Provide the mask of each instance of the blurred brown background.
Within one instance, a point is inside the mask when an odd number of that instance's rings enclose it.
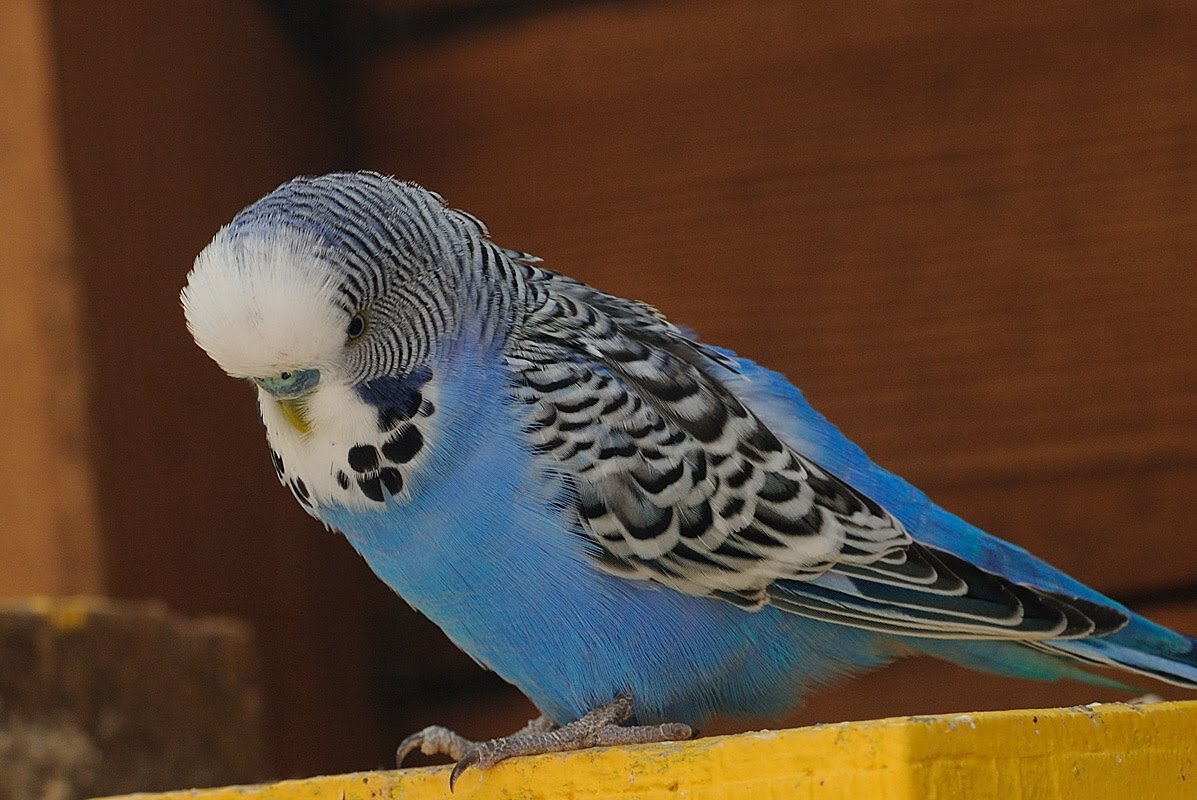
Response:
[[[275,480],[249,389],[226,378],[188,339],[176,297],[195,253],[238,209],[294,174],[367,167],[420,181],[487,221],[497,241],[545,256],[550,266],[609,290],[650,301],[707,337],[790,375],[815,404],[873,455],[952,510],[1168,623],[1197,634],[1197,71],[1197,4],[1162,2],[1033,3],[716,1],[594,2],[363,0],[336,2],[13,0],[0,13],[0,90],[10,103],[1,128],[0,396],[11,424],[0,446],[0,594],[101,592],[118,598],[159,598],[178,611],[243,616],[255,627],[273,772],[281,776],[386,766],[401,735],[436,720],[480,736],[503,734],[535,713],[511,688],[483,673],[377,582],[345,543],[306,517]],[[1088,687],[1020,684],[916,660],[821,695],[788,724],[902,713],[1083,702],[1120,695]]]

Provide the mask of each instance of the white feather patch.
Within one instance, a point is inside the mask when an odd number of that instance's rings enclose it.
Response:
[[[181,296],[188,327],[197,343],[229,374],[236,377],[266,377],[287,370],[328,367],[337,361],[346,341],[347,314],[338,304],[337,277],[332,267],[320,257],[321,249],[313,237],[283,228],[273,228],[257,236],[231,237],[226,226],[197,257]]]

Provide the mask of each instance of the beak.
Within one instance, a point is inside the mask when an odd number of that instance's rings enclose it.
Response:
[[[285,419],[302,435],[310,433],[312,427],[307,406],[308,399],[319,383],[320,375],[318,370],[283,371],[277,375],[264,378],[253,378],[254,382],[273,397],[278,403]]]

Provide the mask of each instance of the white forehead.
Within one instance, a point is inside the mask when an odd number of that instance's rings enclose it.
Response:
[[[347,313],[339,302],[337,270],[321,257],[322,248],[313,237],[280,225],[251,235],[232,236],[228,227],[222,229],[196,259],[181,297],[188,328],[198,344],[229,374],[238,377],[268,376],[288,369],[329,367],[343,350],[346,338]]]

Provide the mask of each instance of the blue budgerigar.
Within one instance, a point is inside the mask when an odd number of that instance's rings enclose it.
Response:
[[[1025,552],[950,515],[908,483],[879,467],[808,404],[785,377],[696,338],[647,305],[605,293],[541,266],[538,258],[493,244],[481,222],[420,187],[368,172],[294,179],[240,212],[198,256],[182,295],[188,326],[199,345],[231,376],[253,380],[277,475],[312,516],[344,535],[377,575],[474,658],[522,690],[545,716],[510,737],[474,744],[443,728],[428,728],[403,744],[484,767],[513,755],[614,743],[676,739],[715,715],[775,715],[795,706],[808,689],[911,653],[926,653],[980,670],[1029,678],[1089,677],[1086,667],[1114,667],[1188,687],[1197,687],[1195,640],[1150,622]]]

